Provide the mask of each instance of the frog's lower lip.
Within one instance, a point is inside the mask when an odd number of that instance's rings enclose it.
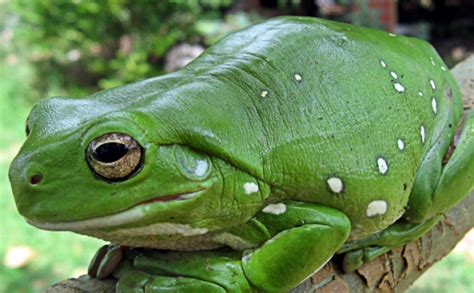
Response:
[[[114,227],[139,221],[141,219],[146,215],[142,209],[143,205],[148,205],[156,203],[161,204],[172,201],[185,201],[194,198],[204,191],[205,189],[195,191],[191,192],[159,197],[143,201],[124,211],[115,214],[99,217],[76,221],[66,222],[42,222],[25,219],[30,224],[41,229],[55,231],[71,231],[76,232],[106,228]]]

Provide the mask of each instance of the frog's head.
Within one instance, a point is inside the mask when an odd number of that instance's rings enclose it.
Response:
[[[82,99],[73,99],[57,97],[44,100],[37,104],[30,114],[27,123],[27,139],[10,167],[9,175],[18,210],[32,225],[49,230],[67,230],[99,237],[119,243],[125,237],[148,233],[150,237],[173,237],[202,234],[225,227],[238,224],[251,217],[262,205],[264,197],[258,189],[258,181],[216,157],[182,144],[158,141],[156,121],[143,111],[134,109],[132,105],[118,106],[97,97]],[[231,179],[242,184],[249,182],[248,191],[257,193],[257,196],[249,196],[242,192],[233,192]]]

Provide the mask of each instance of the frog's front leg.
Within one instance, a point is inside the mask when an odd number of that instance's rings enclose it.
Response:
[[[217,292],[221,289],[228,292],[250,292],[254,291],[273,292],[286,292],[297,285],[327,262],[346,240],[350,232],[350,221],[341,211],[315,204],[296,202],[291,202],[272,204],[264,208],[253,220],[263,227],[271,238],[253,250],[239,251],[166,252],[153,250],[144,250],[135,256],[130,267],[120,268],[114,274],[119,278],[118,289],[123,292],[133,289],[147,289],[166,290],[175,286],[181,290],[197,292],[195,288],[205,288],[203,292]],[[133,253],[132,249],[125,254]]]
[[[340,211],[322,205],[292,201],[292,202],[273,204],[266,207],[255,217],[266,226],[273,237],[267,241],[259,248],[244,255],[242,263],[246,276],[254,286],[262,290],[271,292],[280,291],[287,291],[294,287],[318,270],[329,260],[347,239],[350,233],[351,226],[348,217]]]

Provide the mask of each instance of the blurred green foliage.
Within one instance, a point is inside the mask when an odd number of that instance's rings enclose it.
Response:
[[[164,54],[175,44],[181,42],[199,43],[206,40],[197,29],[199,22],[218,20],[222,18],[223,12],[232,4],[231,0],[150,1],[144,0],[109,0],[99,1],[77,0],[69,1],[47,0],[12,0],[11,8],[19,18],[15,34],[15,42],[17,46],[29,49],[24,56],[36,70],[34,87],[46,95],[51,92],[65,91],[70,95],[81,95],[92,88],[101,89],[116,86],[163,73]]]
[[[43,292],[45,288],[62,278],[85,272],[89,259],[92,254],[102,242],[101,241],[64,232],[54,233],[39,230],[27,224],[17,211],[10,189],[8,178],[8,166],[16,153],[25,137],[25,121],[31,106],[24,98],[26,94],[35,92],[26,84],[34,75],[26,60],[14,57],[16,52],[2,46],[0,50],[0,132],[1,138],[0,143],[0,292]],[[14,248],[26,247],[33,253],[32,257],[19,267],[12,267],[8,260],[12,255]],[[6,32],[0,28],[0,33]],[[0,3],[0,12],[2,7]],[[14,257],[18,259],[22,257]]]

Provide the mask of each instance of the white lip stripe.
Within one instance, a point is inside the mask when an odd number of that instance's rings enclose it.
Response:
[[[30,224],[41,229],[55,231],[76,231],[74,232],[84,231],[101,228],[113,227],[117,226],[131,223],[139,221],[144,215],[143,209],[143,205],[140,204],[122,212],[106,216],[100,217],[77,221],[65,222],[38,222],[28,219],[25,220]],[[196,194],[203,191],[203,190],[198,191],[186,194],[186,196],[191,196],[192,194]],[[157,204],[163,204],[163,202],[157,202]]]
[[[58,231],[81,231],[102,228],[112,227],[125,224],[131,223],[138,220],[142,218],[144,214],[140,205],[120,213],[107,216],[77,221],[67,222],[59,222],[55,223],[47,222],[36,222],[32,220],[27,219],[28,223],[36,227],[47,230]]]

